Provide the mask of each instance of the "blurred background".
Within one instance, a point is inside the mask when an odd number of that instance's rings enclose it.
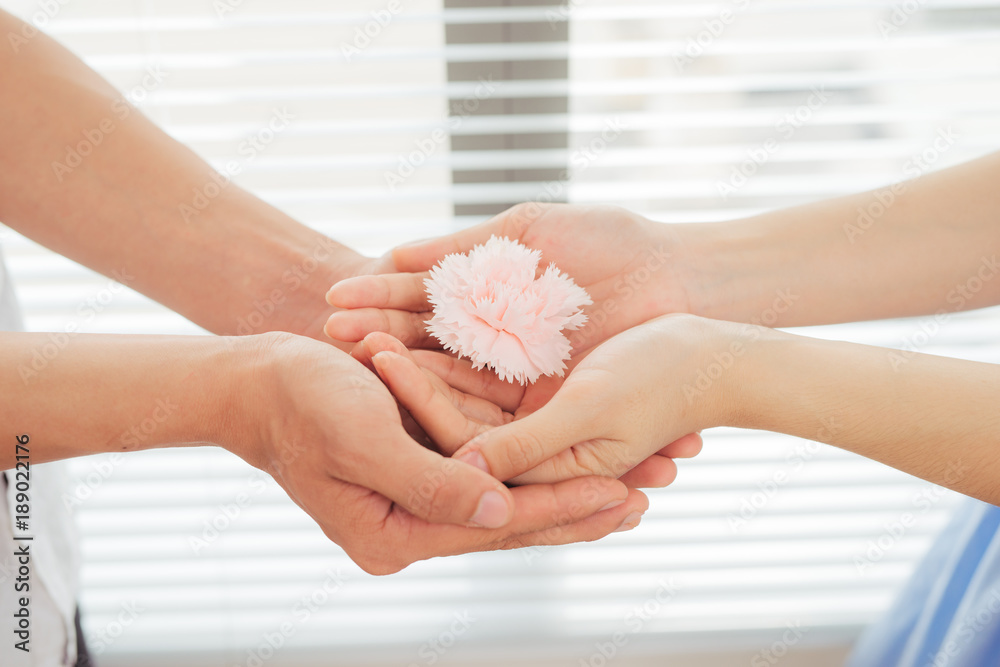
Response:
[[[238,182],[300,220],[361,251],[376,254],[404,241],[454,231],[522,200],[617,203],[666,223],[719,220],[889,184],[1000,148],[1000,1],[575,0],[566,4],[524,0],[4,0],[0,5],[51,33],[109,79],[146,114],[224,171],[238,164]],[[651,494],[652,504],[639,529],[587,545],[466,556],[416,564],[400,574],[378,579],[364,574],[265,476],[226,453],[207,448],[77,460],[65,501],[75,506],[83,540],[83,609],[86,634],[101,665],[283,666],[328,665],[700,665],[838,665],[863,626],[881,614],[957,504],[953,493],[829,447],[765,433],[718,429],[707,433],[704,454],[683,464],[676,484]],[[137,294],[0,228],[30,330],[199,334],[197,327]],[[803,333],[1000,363],[1000,311],[992,309],[967,314],[807,329]]]

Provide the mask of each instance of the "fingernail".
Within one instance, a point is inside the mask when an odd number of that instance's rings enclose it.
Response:
[[[508,513],[508,506],[506,500],[499,492],[491,490],[486,492],[482,495],[475,513],[471,519],[471,523],[477,526],[485,528],[498,528],[506,524]]]
[[[613,532],[622,532],[630,530],[636,527],[640,522],[642,514],[636,511],[629,514],[625,519],[619,528]]]
[[[378,366],[384,368],[388,366],[390,362],[391,358],[389,353],[385,351],[382,351],[377,353],[371,357],[372,361]]]
[[[625,498],[620,500],[615,500],[610,502],[599,509],[598,512],[599,512],[614,508],[624,504]]]
[[[464,453],[457,457],[457,460],[480,469],[490,475],[491,473],[489,466],[482,454],[478,450],[474,450]]]
[[[328,291],[325,296],[325,300],[329,305],[333,305],[332,297],[334,292],[334,290],[337,284],[334,284]]]

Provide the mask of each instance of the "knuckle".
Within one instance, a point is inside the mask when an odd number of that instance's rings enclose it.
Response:
[[[542,454],[541,444],[536,436],[530,433],[517,433],[507,443],[503,453],[506,463],[514,474],[527,471],[537,463]]]
[[[392,281],[385,276],[373,276],[375,283],[373,290],[372,300],[378,307],[388,307],[393,304],[394,294]]]
[[[548,209],[550,205],[533,201],[518,203],[503,214],[502,232],[509,237],[518,238],[527,230],[529,226],[543,215]]]
[[[597,474],[609,477],[618,478],[634,467],[635,463],[628,454],[628,448],[622,446],[618,443],[602,441],[596,449],[595,453],[595,466],[601,471]]]
[[[436,470],[426,472],[420,484],[414,487],[407,498],[410,512],[424,519],[439,519],[448,515],[459,499],[457,490],[454,485],[447,483],[447,476],[442,470]]]
[[[620,443],[603,440],[600,441],[591,441],[572,448],[573,460],[571,466],[574,472],[574,476],[595,476],[611,478],[618,478],[634,466]]]
[[[399,336],[400,342],[406,347],[420,347],[431,340],[431,336],[427,329],[427,322],[424,315],[420,313],[408,313],[404,316],[408,319],[406,326],[400,327]]]

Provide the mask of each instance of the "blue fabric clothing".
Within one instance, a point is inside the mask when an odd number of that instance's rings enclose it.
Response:
[[[969,499],[960,505],[954,518],[931,549],[884,618],[865,631],[845,667],[1000,667],[1000,508]]]

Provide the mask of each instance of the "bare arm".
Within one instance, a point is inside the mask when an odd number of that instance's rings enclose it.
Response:
[[[463,552],[597,539],[622,526],[633,527],[648,504],[646,497],[615,480],[595,478],[573,480],[554,485],[511,490],[482,471],[444,457],[415,442],[404,431],[394,400],[378,379],[347,354],[326,344],[285,333],[243,337],[78,336],[67,348],[38,362],[35,354],[51,342],[45,334],[0,333],[0,422],[3,427],[0,469],[19,467],[30,476],[30,464],[101,452],[119,452],[163,447],[217,444],[271,474],[297,504],[366,571],[381,574],[394,572],[417,560]]]
[[[1000,392],[1000,366],[914,353],[902,356],[896,351],[855,344],[812,339],[762,327],[681,315],[661,317],[615,336],[592,351],[572,371],[547,404],[523,418],[490,429],[468,428],[479,434],[453,454],[457,459],[476,463],[499,478],[530,482],[552,481],[590,474],[621,475],[674,439],[705,428],[724,426],[769,430],[820,441],[846,449],[987,502],[1000,504],[1000,416],[996,399]],[[462,425],[464,420],[448,398],[434,400],[434,410],[422,409],[411,399],[418,382],[389,384],[412,404],[411,411],[431,433],[445,423]],[[401,375],[409,362],[397,354],[379,371]]]
[[[325,319],[332,311],[323,301],[324,292],[339,278],[374,269],[376,264],[302,225],[232,183],[218,187],[221,177],[194,153],[165,134],[125,100],[120,93],[66,49],[43,34],[16,49],[0,49],[0,219],[43,245],[109,276],[135,276],[130,285],[213,332],[224,334],[285,330],[319,337]],[[22,22],[0,10],[0,34],[20,33]],[[78,162],[67,154],[84,141],[93,149]],[[85,132],[101,141],[88,141]]]
[[[350,310],[334,313],[326,328],[338,340],[357,341],[372,331],[388,332],[410,346],[434,346],[423,326],[430,309],[423,286],[424,273],[449,252],[465,252],[494,235],[516,238],[571,275],[593,298],[586,327],[572,335],[575,351],[583,351],[617,333],[658,316],[677,312],[778,327],[823,324],[966,310],[1000,303],[1000,163],[999,153],[883,189],[767,213],[747,219],[707,224],[659,224],[617,207],[521,204],[485,223],[442,238],[396,249],[392,257],[405,274],[354,277],[337,284],[327,296],[331,304]]]
[[[690,240],[691,257],[683,259],[693,280],[692,314],[739,321],[761,321],[784,292],[792,302],[762,323],[772,326],[810,325],[960,311],[1000,304],[1000,152],[988,156],[910,181],[869,192],[771,212],[747,220],[686,227],[681,236]]]

